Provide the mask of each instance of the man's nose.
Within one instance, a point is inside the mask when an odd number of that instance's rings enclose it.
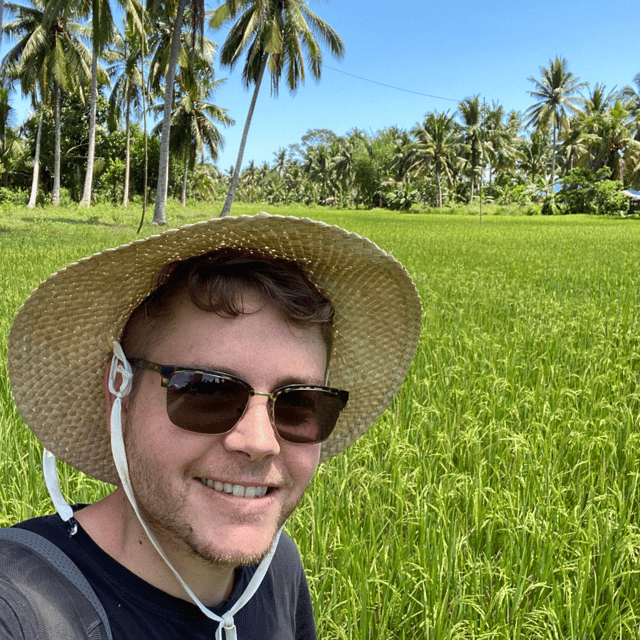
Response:
[[[242,454],[252,460],[259,460],[268,456],[276,456],[280,451],[280,443],[270,416],[269,397],[257,394],[250,398],[247,406],[241,418],[231,431],[224,435],[224,445],[228,450]]]

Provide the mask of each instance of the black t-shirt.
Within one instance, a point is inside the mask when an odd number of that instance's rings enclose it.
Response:
[[[75,536],[70,536],[66,524],[56,515],[31,519],[15,526],[40,534],[58,546],[78,567],[92,587],[107,613],[114,640],[186,639],[193,640],[213,640],[219,623],[206,617],[195,604],[172,596],[153,586],[131,572],[102,550],[80,526]],[[283,533],[269,568],[260,586],[249,602],[234,615],[239,640],[316,640],[316,634],[311,601],[308,587],[297,549],[290,537]],[[222,616],[240,598],[256,569],[258,565],[236,569],[236,584],[230,599],[211,609],[215,614]]]

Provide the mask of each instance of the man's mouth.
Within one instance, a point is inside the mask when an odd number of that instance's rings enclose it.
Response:
[[[252,498],[259,498],[265,496],[269,488],[268,486],[247,486],[220,482],[202,478],[197,478],[201,483],[216,491],[239,497]]]

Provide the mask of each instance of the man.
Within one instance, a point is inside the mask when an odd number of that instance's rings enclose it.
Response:
[[[320,463],[340,452],[369,428],[399,389],[416,349],[421,315],[419,298],[408,274],[396,260],[367,240],[338,228],[307,220],[259,214],[195,224],[94,255],[54,274],[29,297],[14,319],[9,338],[8,361],[13,395],[24,419],[45,447],[45,479],[58,514],[19,523],[15,529],[38,534],[65,554],[54,570],[35,561],[25,542],[0,542],[0,638],[148,638],[301,639],[316,638],[310,596],[295,544],[281,531]],[[54,455],[94,477],[118,486],[101,502],[71,510],[59,493]],[[56,569],[69,558],[83,577],[69,586]],[[78,612],[83,594],[101,614],[99,620]]]

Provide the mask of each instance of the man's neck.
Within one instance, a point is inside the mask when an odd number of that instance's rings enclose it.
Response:
[[[120,486],[109,496],[76,512],[76,520],[100,548],[129,570],[150,584],[175,597],[191,601],[183,587],[150,541]],[[235,567],[228,565],[215,565],[184,550],[180,551],[175,544],[159,541],[163,550],[180,576],[205,606],[213,607],[230,597],[234,587]]]

